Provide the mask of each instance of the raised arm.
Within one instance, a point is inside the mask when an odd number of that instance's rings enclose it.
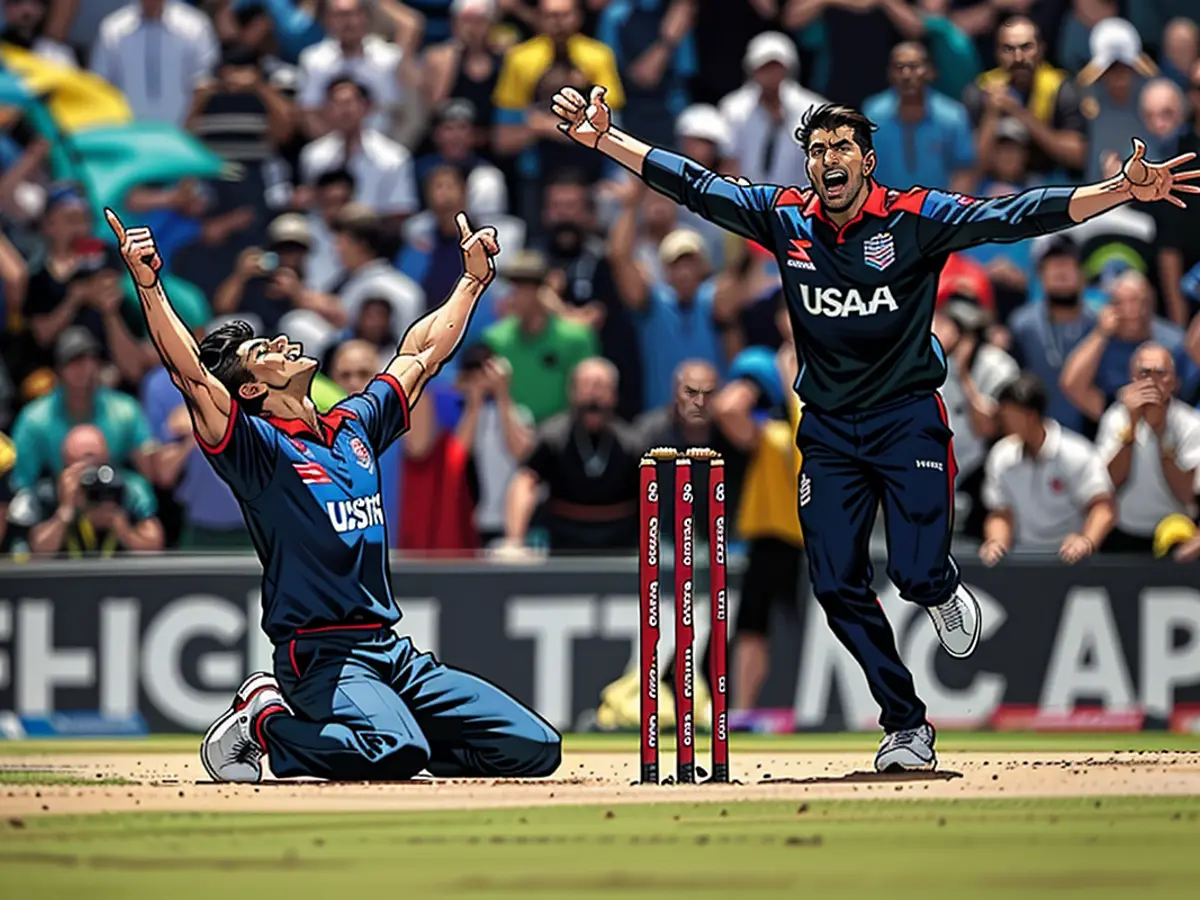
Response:
[[[456,219],[460,233],[464,270],[446,301],[413,324],[405,334],[396,355],[386,368],[386,374],[396,379],[410,406],[416,402],[425,385],[453,355],[460,346],[478,302],[495,276],[495,257],[499,252],[496,229],[489,227],[473,232],[464,213],[459,213]]]
[[[922,216],[917,231],[918,244],[923,253],[932,255],[952,252],[990,242],[1009,243],[1065,229],[1131,201],[1147,202],[1166,201],[1181,207],[1187,206],[1178,194],[1200,194],[1200,185],[1186,183],[1200,179],[1200,169],[1174,171],[1181,165],[1195,158],[1195,153],[1186,153],[1162,163],[1146,162],[1144,141],[1134,138],[1134,152],[1117,175],[1098,183],[1073,188],[1063,187],[1036,188],[1003,198],[980,199],[920,188],[912,189],[898,201],[899,205]]]
[[[783,189],[773,185],[753,185],[746,181],[723,177],[680,155],[648,144],[612,125],[611,112],[604,100],[605,87],[593,87],[589,101],[573,88],[567,87],[553,97],[553,110],[560,119],[559,130],[584,146],[596,149],[643,179],[650,187],[726,229],[770,248],[774,245],[771,212]]]
[[[113,211],[106,208],[105,215],[120,245],[121,254],[132,276],[146,321],[150,338],[173,382],[184,396],[199,438],[215,446],[227,432],[232,405],[228,390],[201,364],[198,345],[191,331],[172,308],[162,286],[158,273],[163,264],[149,228],[140,227],[127,230]]]

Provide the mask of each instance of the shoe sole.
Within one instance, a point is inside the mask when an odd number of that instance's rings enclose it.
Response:
[[[976,598],[972,595],[968,595],[971,602],[974,608],[976,625],[970,646],[964,651],[960,653],[952,651],[945,643],[941,641],[939,633],[939,641],[947,653],[954,658],[961,659],[967,658],[973,654],[976,649],[980,639],[982,627],[982,619],[981,608]]]
[[[908,772],[922,772],[935,771],[937,764],[937,760],[935,758],[927,763],[914,765],[907,765],[899,763],[892,763],[882,769],[876,767],[876,771],[883,774],[898,774]]]

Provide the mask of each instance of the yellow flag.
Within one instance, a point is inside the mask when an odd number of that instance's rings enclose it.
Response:
[[[31,94],[45,99],[48,110],[56,123],[66,134],[95,128],[128,124],[133,121],[133,114],[122,92],[102,78],[92,73],[47,61],[28,51],[10,44],[0,45],[0,60]]]

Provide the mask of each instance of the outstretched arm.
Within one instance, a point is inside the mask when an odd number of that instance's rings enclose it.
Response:
[[[120,245],[121,253],[135,284],[151,340],[173,382],[183,395],[192,417],[197,435],[208,444],[217,446],[227,432],[232,406],[230,395],[223,385],[212,376],[200,361],[198,345],[190,330],[173,310],[158,277],[162,264],[150,229],[142,227],[127,230],[113,211],[106,208],[105,215]]]
[[[562,121],[558,129],[584,146],[596,149],[643,179],[650,187],[727,230],[771,248],[774,244],[770,213],[783,189],[773,185],[753,185],[746,181],[722,177],[686,157],[651,145],[611,125],[611,112],[604,100],[605,87],[594,87],[588,101],[574,88],[566,87],[553,97],[553,109]]]
[[[957,251],[988,242],[1009,243],[1065,229],[1134,200],[1142,202],[1167,201],[1181,207],[1187,206],[1178,194],[1200,194],[1200,185],[1187,183],[1200,178],[1200,169],[1174,171],[1196,157],[1194,153],[1183,154],[1163,163],[1151,163],[1144,160],[1146,145],[1135,137],[1134,151],[1120,173],[1104,181],[1075,188],[1061,187],[1036,188],[1011,196],[985,200],[919,188],[911,190],[898,201],[898,205],[922,216],[916,233],[922,254],[935,255]]]
[[[425,385],[453,355],[460,345],[479,300],[496,275],[494,258],[499,252],[496,230],[490,226],[473,233],[463,212],[455,218],[460,232],[464,271],[445,302],[412,325],[403,337],[397,353],[384,371],[398,382],[410,406],[416,402]]]

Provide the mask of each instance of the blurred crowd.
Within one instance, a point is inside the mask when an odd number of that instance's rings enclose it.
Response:
[[[98,213],[100,196],[157,233],[171,298],[198,337],[232,317],[299,340],[322,363],[313,398],[321,409],[358,390],[387,362],[408,325],[447,295],[461,270],[455,212],[500,231],[500,269],[456,357],[414,409],[410,433],[382,460],[385,512],[396,548],[430,554],[631,551],[637,544],[638,461],[649,447],[708,447],[724,455],[734,537],[776,571],[798,565],[795,360],[775,259],[760,247],[723,233],[562,136],[548,102],[559,87],[603,84],[621,127],[723,173],[787,186],[807,183],[793,131],[806,108],[828,100],[860,106],[877,124],[878,180],[894,189],[920,185],[996,197],[1041,184],[1080,183],[1114,175],[1140,135],[1154,160],[1200,149],[1200,36],[1194,0],[88,0],[1,0],[0,79],[12,75],[34,99],[22,106],[0,89],[0,280],[4,317],[0,394],[0,548],[19,556],[106,556],[128,551],[249,548],[239,506],[196,449],[187,412],[146,338],[139,310]],[[950,365],[945,397],[957,438],[957,530],[987,564],[1026,550],[1076,559],[1097,533],[1106,551],[1195,559],[1200,442],[1200,212],[1164,204],[1124,208],[1059,235],[956,254],[945,268],[935,328]],[[98,106],[96,96],[127,109],[143,156],[104,183],[70,177],[86,154],[112,153],[117,138],[86,129]],[[163,162],[186,145],[220,162],[209,174],[180,176]]]

